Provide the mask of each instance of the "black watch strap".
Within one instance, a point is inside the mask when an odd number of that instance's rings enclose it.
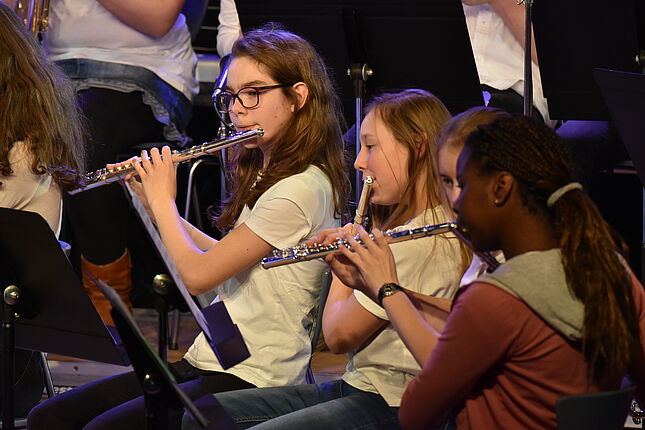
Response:
[[[379,305],[383,308],[383,304],[382,302],[384,298],[389,296],[399,291],[403,291],[403,288],[397,284],[393,283],[386,283],[382,286],[381,286],[378,292],[378,297],[377,297]]]

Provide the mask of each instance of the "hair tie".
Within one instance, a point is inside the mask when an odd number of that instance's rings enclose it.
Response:
[[[577,182],[571,182],[557,189],[551,194],[547,200],[547,207],[551,208],[563,195],[572,190],[578,189],[582,190],[583,188],[581,184]]]

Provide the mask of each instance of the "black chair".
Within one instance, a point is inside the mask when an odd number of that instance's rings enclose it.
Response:
[[[635,388],[629,387],[622,390],[582,395],[563,396],[556,403],[558,430],[620,430],[624,429],[626,418],[629,411]]]
[[[310,329],[311,349],[311,355],[305,379],[308,384],[314,384],[315,381],[311,364],[312,358],[320,336],[322,328],[322,318],[325,305],[330,289],[332,279],[331,270],[325,270],[321,275],[320,281],[321,285],[321,289],[318,304],[314,311],[314,316],[312,326]]]

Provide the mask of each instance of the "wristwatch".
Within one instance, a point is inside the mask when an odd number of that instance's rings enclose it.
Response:
[[[386,283],[382,286],[381,286],[378,292],[378,302],[381,307],[384,307],[382,302],[384,298],[389,296],[399,291],[403,291],[402,287],[394,283]]]

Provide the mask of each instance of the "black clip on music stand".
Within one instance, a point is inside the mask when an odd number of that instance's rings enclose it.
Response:
[[[179,409],[183,407],[189,412],[202,428],[211,429],[235,429],[235,423],[218,404],[212,395],[206,395],[201,403],[208,406],[209,420],[202,413],[178,385],[171,373],[143,336],[117,292],[102,281],[95,279],[89,274],[91,280],[98,286],[110,302],[112,306],[111,314],[129,355],[135,372],[144,392],[144,400],[146,411],[146,429],[151,430],[168,429],[168,409],[173,408]]]
[[[0,208],[0,280],[3,290],[2,316],[4,353],[2,419],[3,429],[14,429],[13,371],[14,347],[38,351],[43,351],[102,362],[127,366],[130,361],[121,346],[116,331],[111,332],[102,322],[49,226],[39,214],[23,211]]]

